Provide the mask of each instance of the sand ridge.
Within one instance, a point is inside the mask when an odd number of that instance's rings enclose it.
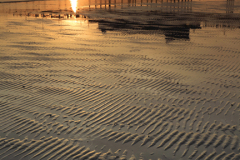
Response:
[[[102,159],[160,159],[164,160],[195,159],[213,160],[224,159],[239,159],[239,109],[240,105],[239,82],[240,72],[238,38],[239,29],[236,22],[232,23],[228,22],[234,28],[220,28],[205,26],[200,17],[198,29],[189,28],[189,37],[176,38],[169,41],[169,34],[179,31],[167,32],[164,28],[171,23],[170,28],[183,27],[173,23],[175,17],[173,13],[154,13],[154,18],[148,20],[146,11],[140,11],[141,17],[132,14],[138,11],[129,11],[129,15],[125,20],[131,23],[130,28],[117,28],[112,21],[116,24],[123,23],[124,18],[117,19],[128,12],[101,10],[97,10],[82,12],[92,18],[75,19],[54,19],[10,16],[6,18],[2,17],[1,25],[3,29],[0,33],[4,38],[0,38],[0,101],[0,159],[47,159]],[[139,26],[147,27],[151,24],[159,28],[148,32]],[[189,13],[189,25],[196,14]],[[166,16],[170,18],[169,22],[160,24],[160,20],[166,20]],[[224,29],[227,35],[221,34]],[[104,14],[96,16],[99,12]],[[185,23],[185,19],[180,22]]]

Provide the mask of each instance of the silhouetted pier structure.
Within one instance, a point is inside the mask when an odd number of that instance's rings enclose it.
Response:
[[[37,17],[54,17],[54,18],[58,17],[60,18],[67,17],[67,18],[75,16],[77,17],[81,17],[80,13],[81,8],[90,9],[102,9],[111,10],[124,8],[129,9],[134,9],[138,7],[143,7],[139,10],[151,11],[155,11],[165,13],[190,13],[194,12],[193,9],[193,4],[192,0],[94,0],[82,1],[78,0],[79,2],[84,3],[77,6],[80,10],[77,10],[77,14],[72,11],[70,0],[53,0],[51,1],[34,1],[10,3],[11,2],[0,3],[0,13],[12,13],[16,15],[26,15],[28,16],[33,14]],[[234,13],[234,0],[225,0],[226,10],[226,15]]]
[[[88,1],[89,5],[88,4],[89,9],[104,8],[106,9],[130,7],[143,6],[154,8],[160,10],[158,9],[168,12],[191,12],[192,10],[192,0],[90,0]]]
[[[171,12],[169,13],[176,12],[192,12],[192,1],[190,0],[89,0],[89,4],[85,3],[85,7],[87,7],[90,9],[96,8],[105,9],[112,9],[116,8],[120,9],[126,7],[135,7],[139,6],[146,7],[151,10],[159,10],[165,12]],[[49,12],[65,14],[75,14],[72,10],[70,2],[70,0],[55,0],[51,1],[33,1],[10,3],[0,3],[0,12],[5,13],[12,13],[20,15],[26,15],[33,14],[43,12],[43,14]],[[77,16],[78,14],[78,10],[76,14]],[[80,6],[77,7],[80,8]]]

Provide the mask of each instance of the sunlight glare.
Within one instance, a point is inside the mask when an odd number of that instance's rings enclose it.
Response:
[[[74,12],[75,14],[77,10],[77,0],[70,0],[72,9]]]

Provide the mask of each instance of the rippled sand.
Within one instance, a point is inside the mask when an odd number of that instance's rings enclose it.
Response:
[[[193,5],[191,10],[178,10],[164,11],[148,6],[127,6],[114,9],[89,9],[80,10],[77,14],[77,18],[71,17],[72,11],[35,9],[29,10],[33,2],[28,2],[28,10],[22,2],[1,4],[1,7],[7,6],[12,9],[0,14],[0,137],[0,159],[8,160],[71,159],[99,159],[103,160],[118,159],[186,160],[187,159],[200,160],[240,159],[240,128],[239,124],[240,98],[240,36],[239,2],[234,1],[235,9],[231,10],[231,4],[226,13],[226,1],[219,1],[220,5],[212,11],[206,12],[204,3],[194,1],[188,2],[164,3],[170,5]],[[18,3],[21,9],[16,9]],[[214,4],[212,1],[205,4]]]

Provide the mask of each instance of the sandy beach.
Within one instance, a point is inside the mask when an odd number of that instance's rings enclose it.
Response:
[[[240,154],[240,46],[240,1],[215,0],[211,1],[142,1],[116,2],[116,6],[105,6],[103,1],[97,1],[96,6],[85,1],[79,2],[76,14],[72,11],[70,1],[23,1],[19,2],[1,1],[0,8],[0,160],[69,160],[73,159],[104,160],[215,160],[240,160]]]

